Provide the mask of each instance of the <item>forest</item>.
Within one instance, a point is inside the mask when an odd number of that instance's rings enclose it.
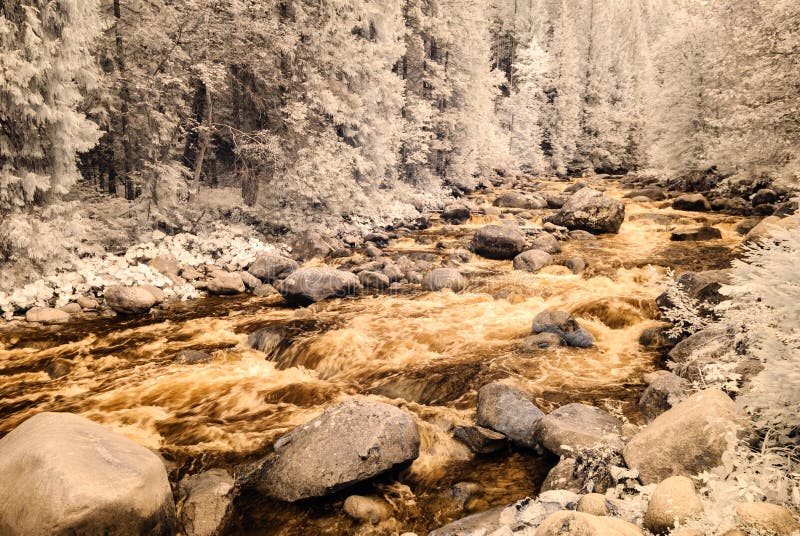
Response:
[[[788,0],[0,0],[0,385],[0,483],[0,535],[33,534],[528,535],[800,535],[800,307],[800,215],[800,3]]]

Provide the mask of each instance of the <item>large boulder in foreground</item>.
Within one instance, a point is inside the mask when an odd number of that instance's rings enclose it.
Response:
[[[596,234],[609,233],[617,233],[622,225],[625,215],[625,205],[621,201],[605,197],[602,193],[590,188],[584,188],[573,194],[557,213],[546,218],[545,221],[565,227],[571,230],[581,230]]]
[[[530,448],[536,448],[535,427],[544,414],[535,404],[531,396],[516,388],[499,382],[492,382],[480,388],[477,399],[477,412],[476,421],[479,426],[485,427],[501,433],[508,437],[514,443]]]
[[[717,389],[708,389],[696,393],[659,416],[643,430],[632,438],[623,451],[625,461],[629,467],[639,471],[641,481],[645,484],[657,483],[669,477],[679,475],[692,476],[720,465],[727,443],[726,437],[729,431],[736,429],[740,422],[733,401],[723,392]]]
[[[535,317],[532,324],[532,334],[551,333],[558,335],[566,345],[574,347],[585,348],[591,348],[594,344],[594,339],[590,332],[580,326],[571,314],[561,311],[544,311]]]
[[[252,264],[248,268],[248,272],[263,282],[271,284],[278,279],[283,279],[299,268],[299,266],[297,262],[290,258],[271,253],[266,253],[258,256]]]
[[[330,268],[312,267],[298,269],[282,281],[276,282],[275,287],[288,303],[306,305],[329,298],[342,297],[356,293],[361,287],[359,279],[355,274]]]
[[[120,535],[137,534],[165,535],[174,533],[175,509],[172,493],[163,462],[156,454],[111,430],[77,415],[65,413],[40,413],[22,423],[0,441],[0,534],[34,536],[43,535],[94,534]]]
[[[503,225],[488,225],[478,230],[474,236],[471,245],[473,251],[477,254],[490,259],[507,260],[512,259],[524,250],[526,246],[526,240],[524,235],[515,227]]]
[[[555,454],[569,456],[574,456],[583,450],[606,445],[614,449],[622,450],[622,442],[620,432],[623,422],[598,408],[578,403],[572,403],[558,408],[539,420],[536,426],[536,436],[539,443],[545,448]]]
[[[114,311],[121,314],[135,315],[147,313],[157,302],[156,297],[145,289],[140,287],[127,287],[119,285],[113,285],[105,288],[104,295],[108,306]]]
[[[255,486],[274,498],[291,502],[306,498],[323,496],[380,474],[398,465],[414,460],[419,454],[420,437],[416,423],[409,414],[393,406],[358,396],[349,399],[328,409],[319,416],[280,438],[274,445],[275,454],[267,459]]]

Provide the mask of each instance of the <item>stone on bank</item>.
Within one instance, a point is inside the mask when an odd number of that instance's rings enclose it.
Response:
[[[175,532],[175,508],[172,493],[163,462],[156,454],[113,431],[77,415],[66,413],[40,413],[27,420],[0,440],[0,534],[22,536],[84,534],[126,535],[131,534],[166,535]]]

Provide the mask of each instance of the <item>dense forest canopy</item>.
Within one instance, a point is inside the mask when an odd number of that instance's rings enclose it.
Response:
[[[137,213],[140,226],[187,226],[186,210],[201,207],[205,189],[214,188],[232,205],[256,211],[267,229],[283,232],[307,226],[343,230],[384,223],[439,205],[446,196],[474,188],[492,174],[572,175],[654,169],[680,177],[712,169],[732,181],[763,184],[793,177],[797,171],[798,75],[800,9],[793,1],[579,0],[262,0],[170,1],[112,0],[4,0],[0,6],[0,123],[0,207],[6,224],[0,232],[0,252],[6,260],[29,258],[41,263],[76,248],[73,238],[82,236],[80,200],[89,193],[117,196],[104,202],[112,212]],[[48,246],[37,242],[35,236],[64,236]]]

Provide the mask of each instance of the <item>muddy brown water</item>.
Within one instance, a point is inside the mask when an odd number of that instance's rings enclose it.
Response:
[[[408,466],[330,497],[288,505],[246,492],[238,497],[230,534],[297,535],[424,533],[461,516],[536,494],[555,458],[518,450],[478,457],[450,436],[451,427],[473,421],[477,388],[488,382],[505,378],[532,393],[545,411],[569,402],[589,402],[639,423],[636,402],[643,388],[641,374],[659,367],[661,357],[638,346],[640,331],[659,322],[654,299],[662,290],[666,270],[727,268],[739,239],[733,230],[739,219],[721,215],[680,212],[651,203],[627,202],[627,217],[619,234],[564,242],[559,259],[579,254],[589,266],[581,276],[555,265],[535,275],[513,271],[510,262],[476,258],[458,267],[471,281],[467,291],[428,293],[409,287],[393,293],[363,293],[356,297],[327,301],[305,308],[287,307],[279,297],[210,298],[179,304],[142,318],[84,318],[65,326],[44,328],[17,323],[0,327],[0,436],[39,411],[66,411],[82,414],[158,451],[170,462],[172,480],[212,467],[234,468],[268,453],[274,440],[347,395],[364,394],[400,407],[416,417],[423,439],[419,458]],[[467,247],[474,231],[484,224],[504,221],[497,216],[475,215],[465,226],[434,225],[430,229],[405,233],[387,247],[388,255],[447,259],[454,248]],[[534,316],[547,308],[571,311],[597,338],[594,349],[527,350],[522,344]],[[342,514],[342,501],[351,493],[381,495],[393,505],[395,518],[375,527],[358,524]],[[670,242],[671,226],[709,222],[722,230],[723,239],[710,242]],[[279,328],[286,336],[280,350],[268,357],[246,346],[247,334],[265,327]],[[480,483],[482,493],[463,504],[452,499],[451,485],[466,481]],[[186,348],[214,353],[212,361],[193,365],[176,363],[175,355]],[[68,360],[72,366],[67,376],[51,380],[45,369],[55,359]],[[549,211],[526,211],[520,223],[535,227]],[[607,195],[621,197],[623,190],[606,181]],[[566,183],[545,183],[546,189],[562,189]],[[491,194],[475,197],[480,204],[492,200]]]

